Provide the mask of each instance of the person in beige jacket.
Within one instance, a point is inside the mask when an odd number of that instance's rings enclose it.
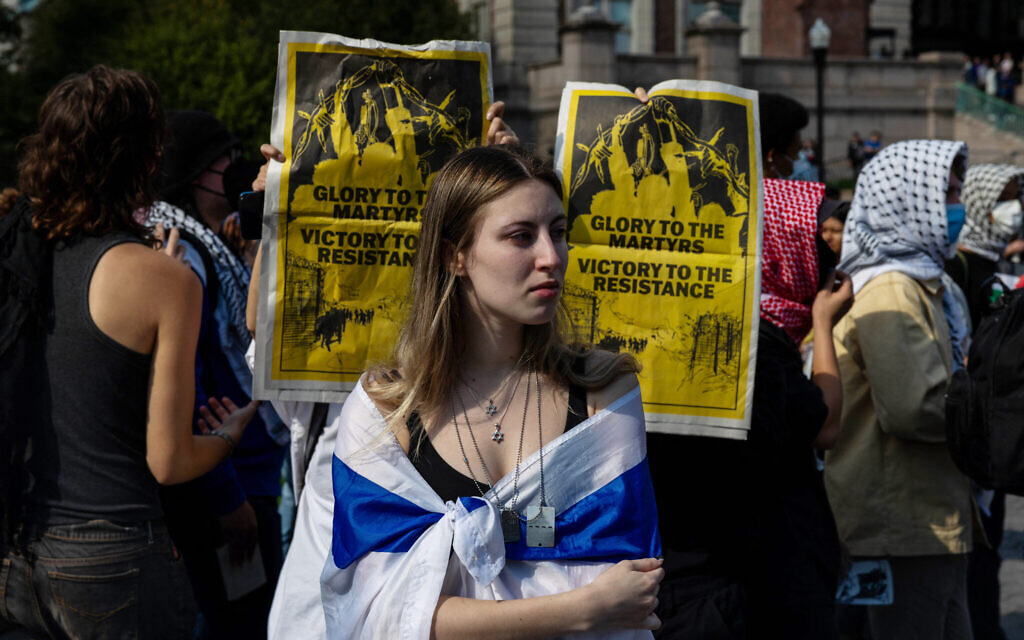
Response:
[[[893,571],[894,604],[868,607],[868,620],[874,640],[922,638],[929,640],[971,638],[966,599],[967,555],[972,546],[972,501],[969,481],[954,466],[945,443],[944,394],[955,366],[962,366],[961,340],[966,331],[963,316],[941,279],[945,259],[953,253],[964,215],[958,195],[967,159],[964,143],[944,141],[907,141],[888,146],[864,169],[858,181],[843,239],[841,268],[852,276],[856,297],[852,310],[836,326],[834,336],[843,386],[844,403],[838,442],[826,459],[825,482],[841,539],[854,559],[885,557]]]

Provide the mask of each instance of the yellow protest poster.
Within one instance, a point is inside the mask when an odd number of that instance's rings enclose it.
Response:
[[[716,82],[678,81],[661,82],[650,90],[648,103],[642,103],[627,89],[614,85],[568,83],[562,94],[555,161],[563,179],[565,204],[570,222],[570,261],[566,278],[565,302],[581,337],[605,348],[633,353],[643,366],[640,378],[649,431],[743,439],[749,430],[759,317],[762,204],[757,93]]]
[[[341,402],[369,364],[388,358],[400,330],[418,237],[420,211],[433,176],[452,154],[483,143],[488,124],[484,117],[492,98],[488,44],[475,42],[435,41],[420,46],[403,46],[320,33],[281,32],[271,142],[287,156],[283,163],[272,163],[268,177],[265,206],[254,393],[257,398]]]

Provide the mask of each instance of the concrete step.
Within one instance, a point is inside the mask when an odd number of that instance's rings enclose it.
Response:
[[[1008,132],[1000,130],[981,119],[963,113],[958,111],[954,120],[954,139],[963,140],[969,145],[970,164],[989,163],[1004,163],[1024,165],[1024,139]]]

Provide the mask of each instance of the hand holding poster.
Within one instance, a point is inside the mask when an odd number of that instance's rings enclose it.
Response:
[[[563,92],[556,145],[556,167],[561,173],[570,224],[570,256],[564,300],[582,337],[608,349],[631,351],[644,366],[640,378],[649,431],[707,435],[743,439],[749,429],[758,323],[762,205],[757,93],[714,82],[670,81],[653,86],[648,103],[642,103],[625,87],[569,82]]]
[[[281,32],[271,143],[286,154],[283,164],[273,163],[268,176],[264,222],[254,397],[341,402],[368,364],[388,357],[402,323],[402,308],[418,240],[419,212],[434,174],[455,152],[482,144],[488,124],[484,117],[492,99],[488,46],[483,43],[436,41],[412,47],[318,33]]]

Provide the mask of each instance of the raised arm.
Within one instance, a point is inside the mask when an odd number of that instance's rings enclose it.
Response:
[[[246,325],[251,335],[255,337],[257,323],[259,298],[259,287],[260,271],[262,259],[262,243],[257,250],[250,279],[246,307]]]
[[[253,264],[248,293],[246,309],[246,324],[250,334],[255,335],[257,320],[257,314],[259,298],[259,281],[262,258],[262,244],[260,244]],[[266,190],[266,182],[270,161],[284,162],[285,158],[283,153],[275,147],[269,144],[263,144],[260,150],[266,161],[259,171],[252,184],[252,190],[261,192]]]
[[[823,399],[828,409],[826,420],[814,442],[815,447],[821,449],[832,449],[838,437],[843,401],[842,384],[833,339],[833,329],[835,325],[849,309],[853,302],[852,280],[846,274],[837,271],[832,274],[823,289],[817,295],[812,308],[813,328],[815,337],[812,364],[812,382],[821,390]]]
[[[151,251],[151,259],[141,256],[140,271],[145,272],[150,283],[159,282],[160,288],[150,287],[151,320],[156,326],[149,390],[147,430],[147,462],[155,478],[162,484],[174,484],[193,479],[209,471],[230,452],[230,447],[225,438],[194,434],[192,428],[194,393],[194,357],[198,336],[202,295],[201,283],[186,266]],[[224,413],[220,420],[222,430],[236,442],[240,440],[245,426],[255,412],[258,403],[251,403],[245,409]]]

